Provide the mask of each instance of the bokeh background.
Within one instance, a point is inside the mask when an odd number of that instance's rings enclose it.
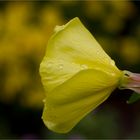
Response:
[[[103,103],[100,107],[86,117],[68,134],[57,134],[50,131],[45,127],[41,119],[43,104],[42,100],[44,97],[44,90],[42,86],[39,74],[39,65],[45,53],[46,45],[49,38],[53,32],[55,25],[60,25],[64,24],[74,17],[79,17],[84,24],[94,36],[104,49],[115,61],[117,66],[121,69],[127,69],[127,70],[140,73],[140,1],[116,1],[112,0],[108,1],[93,1],[89,0],[83,1],[53,1],[36,1],[16,2],[0,1],[0,138],[35,139],[39,139],[43,138],[49,139],[58,138],[71,139],[69,140],[75,139],[102,138],[140,138],[140,101],[130,105],[130,104],[125,103],[133,92],[129,90],[125,90],[121,91],[117,89],[111,95],[108,100]]]

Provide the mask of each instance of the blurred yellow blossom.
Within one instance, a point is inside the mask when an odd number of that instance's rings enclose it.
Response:
[[[137,41],[132,37],[127,37],[123,39],[122,38],[121,44],[121,48],[120,53],[122,57],[125,61],[126,63],[130,65],[133,64],[137,64],[139,62],[140,58],[140,47]]]
[[[13,101],[17,98],[19,98],[19,104],[24,105],[31,107],[38,107],[42,105],[42,100],[44,95],[42,93],[42,89],[40,85],[40,79],[38,75],[38,67],[41,59],[44,53],[46,43],[55,25],[59,23],[63,23],[63,19],[59,10],[51,5],[49,6],[45,6],[36,12],[35,11],[35,6],[33,2],[9,2],[3,11],[0,11],[0,65],[1,73],[1,77],[3,74],[3,81],[2,92],[0,96],[0,100],[8,103]]]

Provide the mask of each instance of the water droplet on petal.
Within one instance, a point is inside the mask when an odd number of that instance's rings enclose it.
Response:
[[[115,63],[112,59],[110,63],[110,64],[114,66],[115,64]]]
[[[62,70],[63,68],[63,64],[59,64],[58,68],[60,69],[58,70]]]
[[[97,49],[96,54],[99,55],[100,53],[99,49],[98,51]]]
[[[63,30],[65,27],[65,25],[60,26],[58,25],[57,24],[54,30],[56,32]]]
[[[81,70],[87,69],[89,67],[86,65],[81,65]]]
[[[47,64],[47,68],[50,68],[53,64],[53,62],[48,62]]]
[[[43,103],[47,102],[46,101],[46,99],[43,99]]]

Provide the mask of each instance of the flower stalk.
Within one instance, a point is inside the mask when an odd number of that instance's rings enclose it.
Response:
[[[123,74],[121,79],[119,88],[122,89],[129,89],[135,91],[135,92],[140,94],[140,74],[136,73],[133,73],[129,71],[123,71]]]

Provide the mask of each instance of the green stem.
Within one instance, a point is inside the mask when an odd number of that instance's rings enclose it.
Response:
[[[123,71],[123,74],[121,79],[119,88],[122,89],[130,89],[136,92],[136,93],[140,93],[140,74],[134,73],[127,71]]]

